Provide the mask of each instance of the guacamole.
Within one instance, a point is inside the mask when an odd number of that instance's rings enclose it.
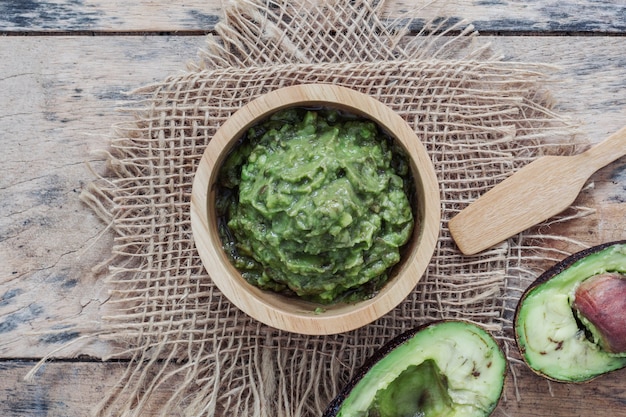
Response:
[[[220,188],[217,199],[219,226],[224,248],[235,266],[247,281],[261,288],[291,295],[324,304],[365,299],[374,295],[386,282],[390,269],[400,261],[402,247],[409,241],[414,225],[412,204],[412,180],[407,160],[401,149],[371,121],[331,109],[290,108],[277,113],[258,125],[252,127],[226,160],[220,171]]]

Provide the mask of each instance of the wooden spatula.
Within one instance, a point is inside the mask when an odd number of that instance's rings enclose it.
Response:
[[[563,211],[571,205],[590,176],[596,171],[626,154],[626,126],[603,141],[584,152],[573,156],[544,156],[532,162],[490,190],[449,221],[449,228],[453,238],[462,252],[468,255],[475,254],[555,215]]]

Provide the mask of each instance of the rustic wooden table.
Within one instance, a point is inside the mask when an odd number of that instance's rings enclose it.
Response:
[[[155,1],[128,2],[119,0],[51,1],[3,0],[0,4],[0,78],[0,139],[3,167],[0,182],[0,416],[85,416],[126,369],[125,361],[101,362],[112,348],[104,342],[80,338],[79,328],[97,328],[107,313],[107,292],[93,267],[109,257],[112,239],[105,226],[78,198],[82,188],[103,168],[105,157],[92,151],[105,150],[112,125],[131,116],[115,111],[125,92],[185,69],[221,17],[221,0]],[[448,16],[469,19],[507,60],[558,64],[554,79],[560,81],[551,86],[558,112],[580,123],[582,133],[597,142],[626,124],[626,7],[622,0],[457,0],[427,7],[419,17]],[[530,372],[523,370],[517,377],[520,390],[517,394],[511,381],[507,381],[506,398],[495,413],[500,416],[626,416],[625,369],[583,385],[549,384],[550,389]],[[594,175],[579,198],[579,203],[593,206],[591,215],[566,224],[565,234],[587,244],[626,238],[626,160],[622,158]],[[38,371],[34,382],[24,382],[24,375],[45,355],[70,341],[75,343],[55,353],[53,359]],[[409,0],[389,0],[385,6],[392,15],[411,8]]]

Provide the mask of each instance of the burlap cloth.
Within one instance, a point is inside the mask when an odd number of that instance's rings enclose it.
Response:
[[[447,228],[447,221],[462,208],[514,171],[543,154],[574,152],[570,125],[552,111],[546,87],[546,67],[502,60],[468,24],[448,21],[392,20],[383,15],[381,2],[351,1],[316,2],[239,0],[227,5],[222,20],[188,71],[136,91],[144,100],[133,125],[121,126],[112,139],[108,174],[92,183],[82,197],[113,229],[116,237],[106,278],[112,293],[111,307],[117,313],[105,318],[98,335],[119,346],[113,358],[133,358],[117,388],[109,393],[95,411],[101,415],[141,416],[148,413],[172,416],[318,416],[333,396],[373,351],[401,332],[428,321],[445,318],[464,318],[485,326],[503,343],[514,376],[519,357],[513,340],[511,324],[518,296],[537,275],[537,259],[554,259],[549,239],[560,239],[530,230],[476,256],[463,256],[455,246]],[[415,130],[435,164],[441,191],[442,213],[441,235],[429,268],[411,295],[393,311],[370,325],[344,334],[315,337],[278,331],[249,318],[224,298],[207,274],[194,248],[188,211],[194,172],[207,142],[228,117],[252,99],[282,86],[313,82],[338,84],[369,94],[396,110]]]

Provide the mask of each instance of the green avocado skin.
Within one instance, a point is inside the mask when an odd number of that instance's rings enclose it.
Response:
[[[609,272],[615,272],[626,275],[626,240],[602,244],[574,254],[543,273],[522,295],[516,311],[514,328],[518,347],[527,365],[536,373],[549,379],[561,382],[581,383],[626,366],[626,357],[603,351],[593,340],[592,330],[578,317],[572,306],[576,289],[583,281],[594,276]]]
[[[424,417],[447,416],[482,417],[489,416],[496,407],[502,392],[506,370],[506,359],[498,344],[489,333],[475,324],[458,320],[432,322],[407,332],[395,338],[376,352],[355,375],[328,406],[322,417]]]
[[[415,223],[411,199],[412,183],[408,161],[403,153],[373,122],[333,110],[324,109],[316,110],[297,108],[278,112],[264,122],[249,129],[247,136],[240,146],[230,154],[219,173],[223,191],[218,196],[218,213],[223,218],[220,227],[224,248],[237,268],[248,282],[261,288],[292,295],[324,304],[370,298],[387,280],[390,269],[400,261],[403,246],[410,240]]]

